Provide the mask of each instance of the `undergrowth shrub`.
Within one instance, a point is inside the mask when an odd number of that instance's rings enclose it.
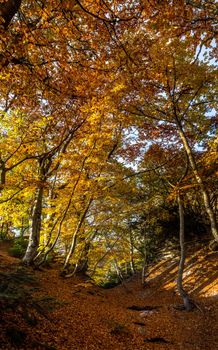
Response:
[[[18,258],[22,258],[24,256],[28,243],[28,241],[22,237],[17,237],[19,238],[15,238],[12,246],[9,250],[10,255],[11,255]]]

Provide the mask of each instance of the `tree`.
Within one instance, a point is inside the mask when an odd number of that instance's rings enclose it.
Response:
[[[195,48],[187,49],[188,44],[190,43],[189,38],[179,43],[177,38],[161,38],[150,44],[150,62],[148,67],[148,60],[144,59],[144,70],[141,68],[139,73],[137,61],[131,73],[127,72],[127,76],[133,83],[130,89],[126,82],[127,89],[125,90],[126,96],[121,107],[125,112],[134,116],[139,126],[139,130],[144,128],[144,133],[148,139],[152,141],[152,137],[163,138],[168,142],[175,143],[179,142],[183,145],[196,181],[199,186],[207,213],[211,224],[211,231],[216,241],[218,239],[216,219],[210,202],[210,198],[202,177],[199,171],[197,162],[194,155],[194,148],[199,147],[202,140],[209,140],[214,128],[214,120],[213,109],[216,105],[216,101],[214,95],[214,85],[216,73],[215,67],[210,62],[202,62],[195,58]],[[138,57],[146,57],[144,51],[139,48]],[[161,53],[167,46],[167,51],[163,57]]]
[[[215,136],[214,109],[217,103],[214,97],[216,70],[211,61],[214,57],[215,7],[213,1],[131,1],[117,0],[112,2],[98,1],[15,1],[8,0],[0,2],[1,32],[0,74],[1,142],[2,148],[0,156],[1,184],[1,215],[2,225],[15,232],[21,229],[23,221],[31,234],[24,260],[27,264],[42,264],[54,249],[64,251],[65,266],[70,272],[82,263],[93,273],[100,270],[104,264],[113,272],[124,276],[124,271],[135,270],[134,265],[143,257],[146,264],[149,260],[149,253],[159,245],[160,220],[169,214],[167,199],[169,189],[164,178],[176,178],[180,162],[184,163],[186,152],[193,175],[189,174],[189,185],[201,190],[213,235],[217,240],[213,186],[208,179],[207,161],[212,158],[207,148]],[[22,216],[18,218],[14,211],[22,207]]]

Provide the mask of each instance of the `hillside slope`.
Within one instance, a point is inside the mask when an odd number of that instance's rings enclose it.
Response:
[[[187,261],[185,273],[185,286],[198,306],[193,312],[180,311],[177,306],[182,303],[175,288],[177,261],[169,258],[161,261],[150,269],[146,285],[143,289],[140,282],[140,276],[136,276],[118,287],[108,290],[101,289],[89,281],[77,278],[62,279],[57,269],[45,269],[41,271],[30,271],[19,266],[19,260],[8,256],[5,250],[0,250],[0,271],[1,287],[0,291],[1,317],[0,349],[22,349],[63,350],[74,349],[131,350],[150,349],[159,350],[164,349],[183,350],[215,350],[217,343],[217,308],[218,296],[217,253],[211,253],[205,248],[199,248]]]

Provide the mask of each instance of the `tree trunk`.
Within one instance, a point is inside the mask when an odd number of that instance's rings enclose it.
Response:
[[[0,175],[1,184],[0,182],[1,187],[0,190],[3,186],[4,184],[5,186],[6,178],[6,169],[5,164],[0,158],[0,162],[1,166],[0,165],[1,172],[1,177]]]
[[[78,234],[83,223],[85,219],[86,215],[93,200],[93,199],[91,196],[86,206],[83,213],[82,214],[77,225],[72,237],[72,239],[69,251],[65,259],[64,265],[63,269],[65,270],[68,267],[70,258],[72,255],[76,247],[76,242]]]
[[[132,233],[130,230],[130,266],[131,274],[134,275],[135,273],[134,258],[134,253],[133,240]]]
[[[113,261],[115,270],[116,270],[116,273],[119,280],[121,283],[123,280],[123,276],[122,271],[119,265],[118,264],[116,257],[115,259],[114,257]]]
[[[109,247],[107,243],[106,248],[106,249],[109,248],[109,250],[106,250],[106,251],[95,264],[93,268],[92,272],[90,276],[92,278],[95,273],[98,266],[105,258],[109,253],[111,253],[119,238],[117,238],[113,244],[113,245]]]
[[[180,259],[178,271],[177,286],[179,293],[183,300],[184,306],[187,311],[189,311],[193,309],[193,305],[189,298],[187,293],[186,292],[183,287],[183,274],[185,262],[185,255],[184,236],[184,213],[183,206],[180,194],[178,193],[177,199],[179,208],[179,214],[180,226],[179,230],[180,248]]]
[[[198,184],[202,193],[202,195],[206,211],[208,215],[210,222],[212,235],[213,235],[215,240],[218,242],[218,230],[216,220],[210,201],[209,195],[202,179],[198,171],[196,162],[193,155],[189,144],[185,134],[182,127],[181,123],[177,120],[178,131],[188,157],[190,165],[193,171],[196,181]]]
[[[77,264],[76,273],[80,273],[85,275],[87,273],[88,269],[88,261],[89,261],[88,257],[90,249],[90,241],[85,241],[84,247],[83,249],[80,257]]]
[[[45,263],[49,254],[55,247],[61,234],[61,225],[60,225],[56,236],[53,242],[50,247],[46,250],[42,259],[37,264],[36,262],[37,267],[38,267]],[[37,259],[40,255],[37,254],[37,256],[35,258],[36,261]]]
[[[58,217],[53,224],[53,226],[52,226],[48,236],[47,238],[47,242],[45,243],[44,244],[43,248],[40,250],[34,259],[34,261],[37,261],[44,253],[44,255],[48,255],[48,253],[55,247],[56,243],[56,237],[55,240],[55,245],[54,242],[51,244],[52,234],[56,226],[59,219]],[[37,263],[37,266],[41,265],[45,260],[44,257],[40,263]],[[59,235],[59,233],[57,238],[58,240]],[[47,250],[46,252],[46,248],[48,248]],[[49,252],[48,251],[49,249]]]
[[[144,236],[144,245],[143,256],[143,260],[142,273],[141,278],[142,286],[145,286],[146,282],[145,281],[146,276],[147,262],[147,244],[145,234]]]
[[[41,225],[42,219],[42,205],[44,189],[44,184],[46,181],[48,172],[52,163],[52,157],[51,155],[47,156],[40,157],[38,161],[39,161],[39,181],[40,181],[38,189],[36,195],[36,199],[32,215],[32,221],[28,245],[23,261],[26,265],[30,265],[34,263],[34,258],[37,256],[40,238]]]
[[[38,251],[40,237],[41,223],[42,206],[43,194],[43,186],[40,186],[37,191],[36,195],[36,199],[33,211],[32,217],[32,221],[28,246],[25,255],[23,259],[23,261],[26,265],[30,265],[32,264],[34,259],[37,254],[37,249]]]
[[[145,250],[143,261],[142,271],[141,280],[142,286],[145,286],[145,279],[147,264],[146,252]]]

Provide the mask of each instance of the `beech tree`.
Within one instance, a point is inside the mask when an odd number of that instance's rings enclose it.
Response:
[[[158,231],[157,215],[165,215],[162,205],[168,194],[168,188],[163,183],[164,176],[177,177],[179,162],[183,162],[179,150],[184,149],[193,175],[189,174],[193,186],[200,189],[214,238],[218,240],[216,219],[214,213],[216,200],[212,190],[215,186],[208,179],[208,172],[212,171],[215,179],[215,160],[208,145],[216,143],[214,110],[216,106],[215,91],[216,67],[212,64],[215,57],[215,41],[216,5],[214,1],[124,1],[120,0],[108,1],[17,1],[5,0],[0,3],[0,33],[1,37],[0,68],[1,149],[0,158],[1,184],[0,214],[2,223],[16,232],[25,222],[29,232],[29,244],[23,261],[28,264],[42,264],[55,248],[61,250],[65,247],[64,267],[70,272],[83,261],[88,261],[91,274],[104,265],[122,277],[124,266],[134,272],[140,253],[145,262],[150,231]],[[131,221],[138,217],[138,228],[130,230]],[[175,170],[169,165],[175,155]],[[202,157],[197,157],[197,150],[202,148]],[[18,207],[21,212],[20,220],[15,213]]]
[[[127,72],[127,79],[132,79],[132,88],[129,88],[128,83],[124,83],[123,93],[125,89],[126,97],[122,101],[121,107],[125,112],[134,116],[137,124],[142,129],[148,140],[158,136],[164,141],[177,143],[181,142],[189,160],[190,166],[201,191],[206,211],[208,215],[211,225],[211,231],[215,240],[218,240],[216,219],[210,201],[209,194],[202,177],[199,171],[197,162],[194,155],[194,147],[199,147],[201,140],[209,140],[214,128],[214,116],[213,109],[216,108],[216,101],[214,93],[214,85],[216,77],[216,68],[209,62],[202,62],[195,58],[195,50],[186,48],[190,42],[188,38],[181,42],[176,38],[161,38],[150,44],[149,54],[151,60],[143,59],[144,51],[139,47],[138,55],[141,59],[143,63],[144,69],[138,70],[139,57],[131,73]],[[160,53],[165,50],[164,56]]]

